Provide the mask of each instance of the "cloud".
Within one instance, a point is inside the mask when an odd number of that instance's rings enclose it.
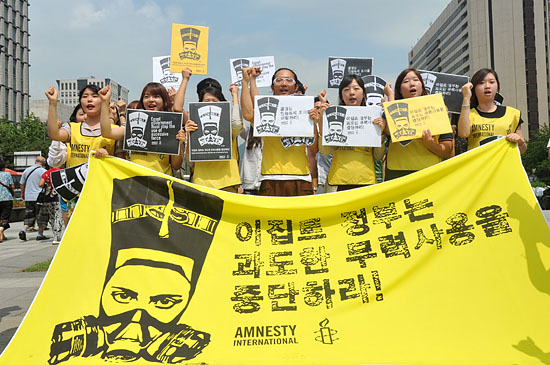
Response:
[[[106,12],[104,9],[97,9],[92,3],[88,2],[83,2],[85,3],[80,3],[72,10],[72,14],[70,18],[69,24],[71,28],[76,29],[84,29],[92,27],[97,24],[104,20]]]
[[[43,91],[57,79],[74,78],[90,75],[112,78],[129,89],[131,99],[138,98],[142,88],[152,77],[152,57],[170,54],[171,23],[210,26],[208,77],[217,78],[227,90],[230,82],[229,58],[273,55],[277,66],[286,66],[296,69],[300,78],[309,86],[308,95],[314,95],[326,86],[328,56],[363,57],[375,57],[374,72],[390,81],[407,65],[407,53],[449,0],[425,0],[421,2],[406,0],[394,0],[390,4],[370,1],[359,1],[342,4],[335,12],[334,7],[314,0],[281,0],[275,4],[270,0],[245,0],[237,4],[219,0],[200,2],[169,0],[50,0],[33,2],[30,8],[30,86],[32,99],[43,98]],[[194,75],[188,88],[189,100],[193,97],[194,85],[205,76]]]

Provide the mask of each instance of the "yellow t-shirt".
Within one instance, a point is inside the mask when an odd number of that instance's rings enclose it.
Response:
[[[129,161],[151,169],[168,175],[173,176],[171,164],[170,159],[170,155],[166,154],[148,153],[144,152],[130,151]]]
[[[472,149],[479,146],[481,141],[492,136],[505,136],[516,131],[520,123],[521,117],[520,111],[514,108],[506,106],[507,107],[497,106],[497,109],[491,113],[487,113],[481,112],[476,109],[472,109],[470,112],[470,134],[468,138],[468,150]]]
[[[391,170],[397,170],[418,171],[430,166],[434,165],[442,161],[442,159],[433,153],[427,148],[424,145],[421,138],[419,139],[415,139],[407,145],[405,146],[398,142],[394,143],[390,143],[387,156],[387,168]],[[439,143],[439,136],[435,136],[434,139]]]
[[[328,183],[331,185],[370,185],[376,183],[376,179],[373,155],[373,148],[369,147],[337,147],[333,149],[333,157],[328,176]]]
[[[70,123],[70,142],[67,151],[67,162],[66,166],[69,167],[75,166],[83,163],[88,162],[88,157],[91,150],[96,150],[100,148],[105,148],[110,155],[114,154],[115,140],[105,138],[100,134],[97,136],[86,136],[82,134],[82,130],[86,125],[84,123]],[[111,127],[118,127],[115,125],[111,125]]]
[[[309,175],[309,167],[306,148],[305,144],[299,145],[291,145],[287,148],[284,147],[282,143],[282,138],[278,137],[264,137],[263,140],[264,144],[263,147],[261,171],[262,175]]]
[[[239,162],[238,148],[236,139],[233,139],[232,144],[232,159],[224,161],[205,161],[195,162],[192,179],[193,183],[216,189],[222,189],[229,186],[239,185],[241,184],[238,160]]]

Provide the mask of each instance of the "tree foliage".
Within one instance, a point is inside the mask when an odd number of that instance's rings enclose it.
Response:
[[[39,118],[32,113],[17,123],[10,122],[5,119],[0,119],[0,155],[6,160],[6,164],[9,168],[13,166],[13,153],[19,151],[41,151],[43,156],[47,156],[50,140],[47,133],[47,126],[41,122]]]
[[[541,180],[550,185],[550,162],[548,159],[548,152],[547,145],[550,138],[550,130],[549,126],[542,126],[530,139],[527,143],[528,147],[526,151],[522,156],[522,162],[527,172],[530,176],[534,175],[539,180]]]

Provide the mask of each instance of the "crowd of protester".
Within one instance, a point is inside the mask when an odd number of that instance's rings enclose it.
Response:
[[[483,124],[492,124],[491,132],[517,144],[522,154],[527,148],[520,127],[522,120],[518,109],[495,104],[495,98],[500,86],[497,73],[490,69],[480,69],[462,89],[463,99],[461,112],[452,134],[433,135],[426,129],[421,137],[406,144],[391,141],[385,115],[373,121],[382,130],[381,147],[333,147],[322,144],[323,111],[331,106],[323,89],[316,95],[314,107],[309,115],[314,124],[314,138],[286,138],[283,145],[281,137],[255,137],[253,133],[254,117],[254,98],[259,95],[256,80],[262,71],[258,66],[242,69],[242,89],[232,83],[228,90],[231,95],[231,130],[233,153],[230,160],[191,162],[189,158],[189,136],[198,129],[197,121],[190,120],[184,105],[187,85],[192,75],[191,69],[184,69],[179,90],[167,90],[161,83],[151,82],[144,86],[139,100],[132,101],[128,106],[122,101],[112,102],[109,85],[101,89],[94,85],[86,85],[79,93],[80,104],[76,106],[69,120],[60,122],[57,118],[58,91],[52,85],[45,93],[49,101],[48,122],[48,134],[52,141],[46,166],[46,159],[41,157],[23,173],[21,184],[22,198],[26,205],[24,228],[19,234],[20,240],[26,240],[26,231],[38,223],[38,240],[48,239],[43,232],[48,222],[52,228],[54,243],[58,243],[77,200],[67,201],[57,195],[51,184],[51,173],[57,169],[79,165],[87,161],[92,149],[96,158],[110,155],[125,159],[168,175],[182,177],[185,165],[189,166],[191,182],[212,188],[237,193],[270,196],[296,196],[353,189],[401,177],[441,162],[464,150],[480,146],[479,134],[471,133]],[[124,151],[121,144],[125,134],[126,112],[128,108],[183,113],[182,126],[176,137],[180,144],[179,156],[146,152]],[[392,101],[428,95],[421,76],[417,70],[409,68],[399,74],[392,89],[392,83],[385,84],[383,101]],[[362,78],[356,75],[348,75],[341,81],[338,92],[338,106],[366,106],[366,90]],[[271,88],[274,96],[303,95],[307,88],[291,68],[280,68],[273,74]],[[0,159],[0,243],[4,238],[4,231],[9,228],[9,217],[13,195],[13,182],[10,175],[4,171],[5,165]],[[226,101],[223,88],[216,79],[206,78],[197,83],[198,102],[215,102]],[[239,155],[237,144],[238,135],[244,140],[244,153]]]

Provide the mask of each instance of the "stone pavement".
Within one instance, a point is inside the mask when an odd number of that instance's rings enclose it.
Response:
[[[43,241],[36,241],[37,232],[28,232],[26,242],[20,240],[18,234],[23,226],[23,222],[10,223],[11,227],[5,234],[7,239],[0,243],[0,351],[4,350],[26,313],[43,279],[45,272],[22,272],[22,270],[34,264],[45,261],[53,257],[58,246],[52,246],[51,230],[45,231],[45,235],[51,238]]]
[[[53,257],[58,246],[53,246],[51,238],[44,241],[36,241],[36,232],[27,233],[27,242],[19,241],[18,233],[23,225],[22,222],[10,223],[12,227],[5,233],[8,239],[0,244],[0,352],[4,350],[24,317],[28,308],[31,304],[46,272],[25,273],[20,271],[36,263],[45,261]],[[550,222],[550,211],[544,211],[547,222]],[[51,236],[51,231],[45,231],[46,236]]]

